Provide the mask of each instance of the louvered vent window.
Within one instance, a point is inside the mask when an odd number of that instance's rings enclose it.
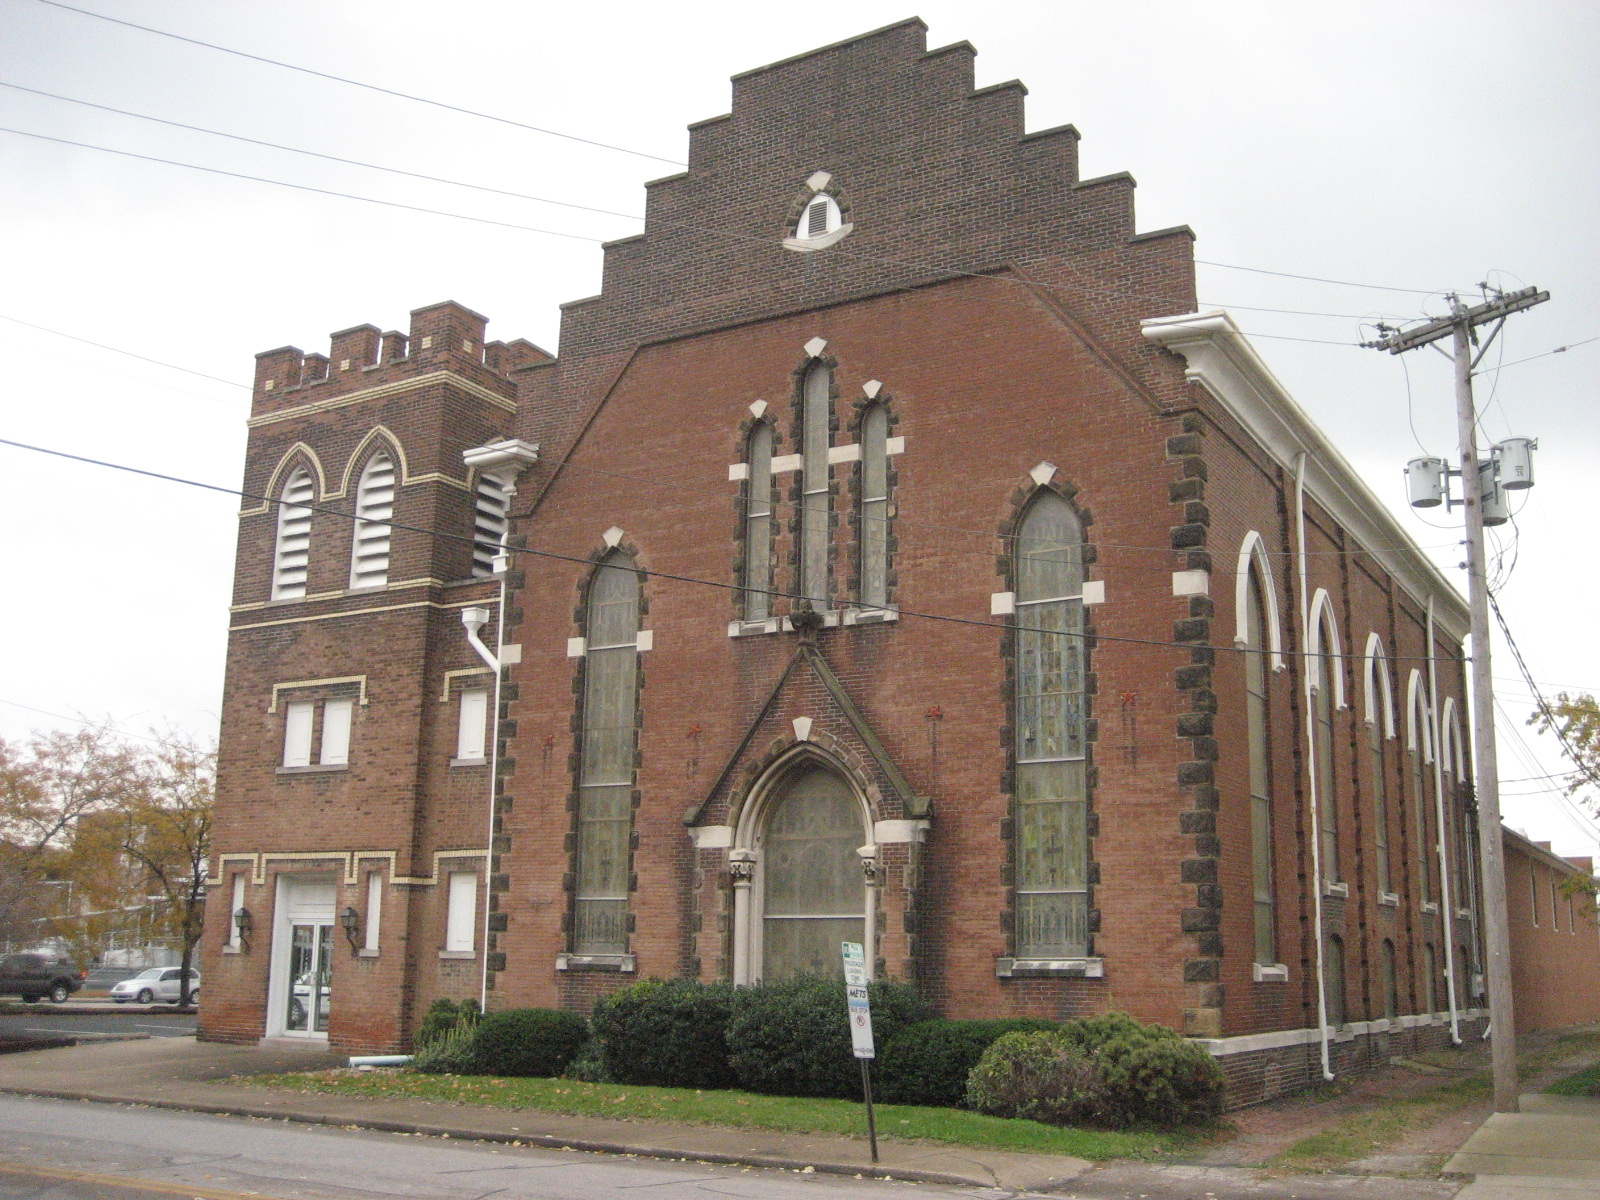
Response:
[[[509,496],[504,480],[490,472],[479,476],[476,487],[474,537],[472,576],[478,578],[494,575],[494,561],[498,553],[508,525]]]
[[[395,487],[394,464],[387,454],[379,453],[369,461],[361,475],[357,491],[350,588],[382,587],[388,580],[391,532],[388,522],[392,519]]]
[[[818,193],[807,205],[802,214],[795,235],[802,239],[820,238],[838,229],[842,222],[839,206],[832,196]]]
[[[314,498],[314,490],[310,474],[303,466],[292,473],[282,491],[278,514],[278,526],[272,587],[272,600],[302,599],[306,592],[312,510],[309,506]]]

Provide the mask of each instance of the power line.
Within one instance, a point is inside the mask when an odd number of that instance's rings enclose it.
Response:
[[[0,126],[0,132],[196,171],[447,218],[604,245],[612,239],[589,236],[384,199],[207,166],[55,136]],[[853,252],[837,245],[827,249],[826,254],[871,264],[891,266],[929,274],[978,279],[1068,295],[1088,294],[1187,306],[1196,303],[1242,311],[1323,318],[1360,320],[1366,315],[1191,300],[1187,298],[1134,293],[1086,284],[1067,285],[997,275],[993,273]],[[706,235],[727,237],[763,246],[776,245],[769,238],[706,227],[662,222],[666,226]],[[1280,339],[1342,345],[1356,344],[1286,335],[1258,335]],[[549,203],[564,203],[528,196],[522,198]],[[445,180],[453,185],[474,188],[478,186]],[[352,165],[372,166],[347,159]]]
[[[1489,374],[1510,367],[1545,357],[1566,352],[1572,349],[1600,341],[1600,335],[1590,337],[1563,345],[1542,353],[1511,361],[1498,363],[1495,367],[1473,372],[1476,375]]]
[[[472,109],[293,64],[136,23],[63,3],[58,0],[37,0],[42,4],[163,37],[335,82],[473,117],[599,148],[679,166],[685,165],[677,160],[621,146],[583,137]]]
[[[108,720],[101,722],[93,721],[81,716],[71,716],[50,711],[0,697],[0,704],[25,710],[56,719],[72,722],[89,728],[102,729],[109,728],[116,731],[121,736],[128,737],[162,746],[169,744],[167,740],[129,732],[118,723]]]
[[[1267,652],[1222,642],[1214,645],[1052,629],[896,608],[898,615],[937,622],[985,628],[999,632],[1023,632],[1040,633],[1095,642],[1111,642],[1190,651],[1201,649],[1245,654]],[[272,505],[289,503],[279,498],[75,454],[0,437],[0,444],[36,453]],[[324,505],[297,503],[293,505],[353,522],[358,521],[476,547],[477,537],[386,520],[363,517]],[[772,598],[805,601],[812,599],[802,594],[768,589],[754,589],[738,584],[700,578],[635,566],[638,575],[743,594],[759,592]],[[524,547],[506,547],[507,554],[567,562],[592,570],[597,564],[589,557]],[[1320,657],[1317,652],[1286,650],[1272,652],[1286,658]],[[1427,656],[1393,655],[1389,661],[1429,661]]]
[[[1194,259],[1197,264],[1293,279],[1373,290],[1393,291],[1427,296],[1444,295],[1448,289],[1419,289],[1372,284],[1237,265],[1210,260]]]
[[[33,329],[140,360],[148,363],[232,386],[249,390],[251,386],[153,358],[86,338],[47,327],[4,314],[0,314],[0,319]]]
[[[499,227],[600,244],[606,239],[535,227],[365,196],[211,167],[47,135],[0,126],[0,131],[17,135],[165,165],[170,165],[221,176],[262,183],[323,195],[348,199],[415,212],[469,221]],[[36,0],[41,3],[53,3],[55,0]]]

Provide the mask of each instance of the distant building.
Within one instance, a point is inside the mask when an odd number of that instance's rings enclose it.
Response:
[[[1462,724],[1465,604],[1298,406],[1225,313],[1196,313],[1190,230],[1135,231],[1131,177],[1078,178],[1075,128],[1025,132],[1020,83],[974,89],[972,46],[928,50],[914,20],[735,77],[731,113],[692,126],[687,171],[649,183],[645,231],[607,247],[602,293],[564,306],[559,359],[525,342],[486,342],[486,319],[453,302],[414,311],[409,332],[340,331],[326,356],[286,347],[257,357],[224,709],[202,1037],[325,1037],[354,1050],[402,1049],[436,996],[577,1008],[640,976],[756,981],[837,968],[839,941],[864,941],[878,977],[912,981],[948,1015],[1076,1016],[1116,1006],[1205,1040],[1243,1103],[1346,1070],[1481,1029],[1475,837]],[[461,617],[472,610],[491,654],[503,619],[500,678],[469,644]],[[501,577],[495,559],[508,516],[513,557]]]
[[[1515,1020],[1518,1034],[1600,1022],[1600,927],[1596,918],[1593,863],[1590,858],[1563,858],[1552,853],[1548,842],[1533,842],[1511,829],[1503,829]]]

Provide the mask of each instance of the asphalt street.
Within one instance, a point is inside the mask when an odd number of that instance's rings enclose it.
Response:
[[[1008,1198],[1018,1194],[995,1189],[953,1188],[795,1172],[653,1160],[301,1125],[261,1119],[222,1117],[137,1107],[0,1095],[0,1198],[8,1200],[98,1200],[181,1196],[204,1200],[373,1200],[390,1197],[402,1200],[670,1200],[876,1200],[913,1195]]]
[[[194,1014],[172,1014],[161,1011],[172,1006],[152,1006],[148,1012],[144,1006],[129,1006],[129,1011],[103,1015],[55,1012],[50,1004],[32,1005],[26,1014],[0,1015],[0,1036],[36,1035],[70,1036],[77,1034],[146,1034],[153,1037],[175,1037],[192,1036],[197,1028]]]

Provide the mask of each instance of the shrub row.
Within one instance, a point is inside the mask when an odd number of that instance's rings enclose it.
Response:
[[[848,1032],[844,985],[835,979],[803,978],[748,989],[682,980],[645,980],[597,1001],[591,1024],[569,1011],[519,1008],[480,1016],[473,1002],[437,1001],[423,1019],[413,1066],[422,1071],[551,1077],[565,1072],[590,1081],[716,1089],[731,1087],[778,1095],[855,1098],[861,1083]],[[875,1091],[886,1102],[972,1108],[991,1115],[1032,1119],[1053,1124],[1170,1125],[1208,1120],[1221,1110],[1222,1070],[1202,1048],[1161,1025],[1144,1025],[1117,1011],[1059,1024],[1039,1019],[934,1020],[927,1005],[905,985],[873,984],[869,990],[879,1054]]]

